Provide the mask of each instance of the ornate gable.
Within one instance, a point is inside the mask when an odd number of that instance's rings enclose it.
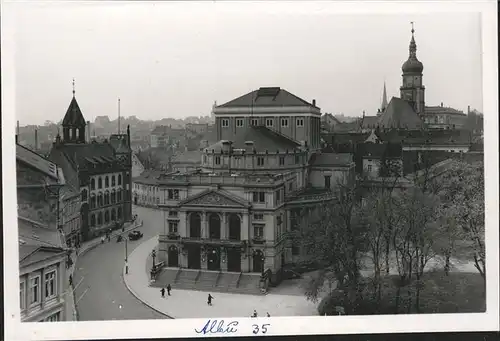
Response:
[[[211,206],[234,207],[241,207],[241,208],[250,206],[243,200],[238,198],[234,198],[230,195],[225,194],[220,191],[214,191],[210,190],[209,192],[201,193],[180,203],[180,205],[193,206]]]

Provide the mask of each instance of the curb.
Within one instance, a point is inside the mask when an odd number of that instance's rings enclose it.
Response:
[[[135,292],[128,283],[128,280],[126,280],[125,267],[124,265],[122,272],[122,279],[128,291],[139,301],[146,306],[160,314],[170,319],[175,319],[175,318],[161,311],[154,307],[150,304],[141,299],[138,294],[135,293]],[[129,256],[130,259],[130,257],[137,249],[137,247]]]
[[[80,251],[77,257],[80,257],[84,255],[89,251],[95,248],[100,245],[101,245],[101,243],[100,241],[96,241],[93,245],[88,246],[85,250]],[[113,235],[112,237],[116,237],[116,236],[124,234],[132,230],[142,226],[142,224],[140,225],[135,225],[132,227],[124,230],[124,231]]]

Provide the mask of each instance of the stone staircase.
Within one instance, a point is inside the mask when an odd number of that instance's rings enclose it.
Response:
[[[180,288],[185,289],[197,290],[196,285],[196,283],[201,272],[200,270],[192,270],[182,269],[178,275],[175,282],[176,287]]]
[[[209,291],[213,290],[221,273],[217,271],[201,271],[196,283],[196,290]]]
[[[258,295],[262,294],[260,290],[260,274],[238,273],[232,272],[204,271],[188,269],[164,268],[160,274],[158,274],[156,281],[150,284],[154,287],[166,287],[169,283],[175,289],[195,290],[213,292],[232,293]]]
[[[221,273],[216,284],[216,285],[215,289],[220,292],[231,292],[231,290],[237,288],[241,274],[242,273],[229,272],[231,273]]]

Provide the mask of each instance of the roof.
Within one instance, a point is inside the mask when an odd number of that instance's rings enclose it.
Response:
[[[126,134],[112,134],[109,139],[109,142],[113,148],[117,153],[127,153],[131,151],[131,150],[128,145],[128,135]]]
[[[241,149],[247,148],[246,142],[253,141],[253,148],[258,152],[264,152],[265,150],[274,151],[281,151],[292,150],[301,146],[298,142],[294,141],[279,133],[262,126],[252,126],[244,130],[244,133],[238,134],[232,144],[232,148]],[[219,151],[222,149],[223,140],[222,140],[206,148],[210,151],[212,150]]]
[[[438,145],[471,145],[472,137],[469,132],[465,131],[457,134],[446,134],[428,133],[424,135],[420,136],[410,136],[405,138],[402,142],[406,145],[419,145],[423,144]]]
[[[463,112],[450,107],[436,106],[425,106],[425,114],[430,115],[440,114],[444,114],[462,116],[468,116]]]
[[[63,119],[62,124],[64,126],[78,127],[87,125],[86,124],[86,122],[77,102],[75,97],[73,95],[73,97],[68,108],[66,113]]]
[[[16,144],[16,160],[23,162],[47,175],[55,180],[60,180],[57,172],[57,165],[36,152],[34,152],[29,149],[18,144]]]
[[[311,160],[311,165],[314,167],[337,166],[345,166],[350,165],[353,161],[353,155],[349,153],[318,153],[312,155]]]
[[[385,128],[395,128],[418,129],[422,127],[423,123],[422,121],[410,105],[409,103],[402,99],[396,97],[392,97],[389,103],[387,108],[384,112],[380,117],[379,122],[379,126]]]
[[[165,176],[165,175],[172,174],[161,170],[157,170],[149,169],[148,170],[144,170],[139,176],[133,178],[132,180],[134,183],[154,185],[157,185],[159,180]]]
[[[318,107],[279,87],[262,87],[258,89],[230,101],[226,103],[216,107],[217,108],[244,107],[275,107],[298,106],[308,106],[318,108]]]
[[[339,132],[351,132],[359,130],[360,126],[360,119],[357,119],[351,122],[342,122],[334,126],[334,131]]]
[[[245,207],[250,207],[251,205],[249,202],[239,197],[228,192],[223,190],[218,190],[208,189],[204,191],[192,196],[187,198],[179,203],[179,205],[186,206],[222,206]]]
[[[362,128],[373,128],[377,127],[379,119],[379,117],[377,116],[364,116],[361,121],[361,124]]]
[[[369,142],[361,145],[359,147],[360,154],[364,157],[370,157],[379,158],[383,157],[390,158],[400,158],[402,155],[402,149],[400,144],[384,143],[373,143]]]
[[[341,122],[334,116],[330,113],[326,113],[322,116],[322,120],[325,121],[328,119],[332,120],[336,124],[341,124]]]
[[[201,163],[201,158],[202,154],[201,151],[196,150],[198,151],[186,151],[176,155],[173,155],[171,161],[173,163]]]

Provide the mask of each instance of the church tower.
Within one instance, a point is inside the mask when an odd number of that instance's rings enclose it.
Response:
[[[80,109],[75,97],[75,92],[74,79],[73,81],[73,96],[62,123],[63,131],[63,143],[85,143],[85,136],[86,122]]]
[[[414,37],[414,33],[413,22],[411,31],[412,35],[409,47],[409,58],[402,66],[402,85],[400,88],[400,97],[411,105],[415,112],[420,115],[424,113],[425,107],[425,88],[423,85],[423,65],[417,58],[416,54],[417,48]]]

